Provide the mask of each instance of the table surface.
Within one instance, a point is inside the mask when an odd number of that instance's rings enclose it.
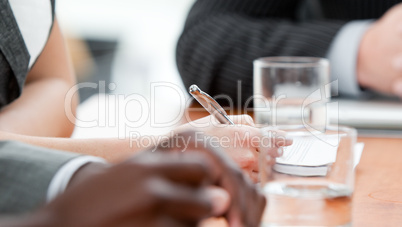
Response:
[[[402,222],[402,139],[384,138],[369,138],[359,137],[357,142],[363,142],[365,146],[360,162],[356,169],[355,188],[352,205],[353,209],[352,213],[353,227],[362,226],[366,227],[371,226],[400,226]],[[223,220],[215,219],[205,221],[207,222],[202,226],[215,227],[220,227],[227,226]],[[202,112],[193,112],[189,114],[192,120],[208,115],[208,113]]]

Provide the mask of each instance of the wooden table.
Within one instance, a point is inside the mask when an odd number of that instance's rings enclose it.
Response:
[[[363,142],[365,146],[360,162],[356,169],[355,191],[353,197],[353,211],[352,215],[354,227],[360,227],[379,226],[383,227],[390,226],[402,226],[402,139],[380,138],[362,138],[358,137],[358,142]],[[220,227],[227,226],[223,220],[209,220],[202,226],[215,227]],[[192,121],[209,114],[203,111],[197,112],[191,112],[189,115]]]
[[[353,200],[353,226],[402,226],[402,139],[368,138],[359,138],[358,141],[366,144],[359,164],[356,170],[355,190]]]

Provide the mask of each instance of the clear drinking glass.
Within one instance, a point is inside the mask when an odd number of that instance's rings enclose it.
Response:
[[[261,227],[276,226],[351,226],[351,209],[352,193],[354,189],[354,177],[353,152],[356,141],[356,130],[348,127],[329,126],[323,131],[312,131],[304,126],[299,126],[285,125],[287,126],[267,127],[262,129],[263,133],[272,133],[272,130],[281,130],[287,132],[286,138],[293,138],[293,145],[283,148],[283,156],[276,158],[276,163],[272,165],[272,157],[268,155],[269,149],[261,148],[259,161],[261,189],[267,199],[267,203],[261,223]],[[282,139],[278,137],[274,142],[277,144]]]
[[[306,57],[267,57],[254,60],[254,113],[256,124],[284,125],[282,124],[308,124],[314,127],[322,126],[328,124],[328,115],[326,112],[326,103],[330,100],[329,69],[329,64],[328,60],[322,58]]]

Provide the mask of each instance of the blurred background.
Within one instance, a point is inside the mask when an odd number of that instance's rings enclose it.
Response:
[[[90,82],[97,85],[96,89],[92,87],[79,88],[81,103],[77,111],[76,129],[72,137],[78,138],[127,136],[134,132],[143,135],[165,134],[178,124],[178,119],[183,119],[183,111],[188,104],[189,96],[181,81],[175,62],[175,52],[176,44],[183,27],[187,13],[195,0],[61,0],[56,0],[57,17],[67,41],[77,77],[79,83]],[[359,134],[370,136],[389,136],[402,138],[402,121],[400,117],[401,107],[399,103],[389,103],[382,100],[373,101],[367,100],[341,100],[338,111],[332,112],[336,115],[330,117],[335,119],[337,123],[359,128]],[[157,86],[156,82],[162,82],[169,85],[170,89],[165,86],[160,86],[153,90]]]
[[[101,81],[105,81],[106,89],[80,88],[81,104],[77,112],[78,123],[73,137],[80,138],[117,136],[127,132],[119,122],[112,123],[123,119],[117,112],[123,112],[119,108],[119,103],[117,96],[110,96],[120,94],[128,95],[134,93],[143,97],[149,102],[152,82],[161,81],[177,85],[186,96],[186,101],[188,96],[179,76],[175,61],[175,52],[176,44],[184,24],[186,16],[194,0],[66,0],[56,0],[57,17],[67,41],[77,77],[78,82],[93,82],[97,84]],[[160,88],[153,98],[157,103],[150,103],[156,108],[154,122],[169,122],[176,119],[185,104],[181,95],[171,89]],[[133,102],[120,104],[124,106],[123,111],[127,121],[135,122],[144,115],[144,107],[135,101]],[[156,129],[151,127],[150,119],[147,119],[146,124],[131,127],[143,134],[162,134],[170,128]],[[96,121],[98,125],[89,127],[79,123]],[[109,93],[104,96],[98,93]],[[101,106],[105,107],[102,112]]]
[[[178,74],[175,63],[175,46],[183,26],[185,18],[193,0],[100,0],[57,0],[57,17],[67,39],[71,55],[79,82],[105,80],[107,85],[109,81],[117,84],[115,93],[146,92],[145,85],[162,77],[166,81],[178,81]],[[96,93],[95,89],[80,89],[81,102]]]

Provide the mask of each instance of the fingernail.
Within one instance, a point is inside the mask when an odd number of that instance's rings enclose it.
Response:
[[[397,56],[399,57],[394,58],[393,62],[393,66],[395,70],[400,71],[402,71],[402,56]]]
[[[207,196],[211,202],[212,208],[211,212],[213,216],[219,216],[225,213],[227,210],[229,206],[230,202],[230,197],[227,191],[224,190],[216,187],[211,187],[206,190],[207,194]]]
[[[399,81],[393,84],[393,90],[394,94],[399,95],[397,96],[402,97],[402,81]]]

